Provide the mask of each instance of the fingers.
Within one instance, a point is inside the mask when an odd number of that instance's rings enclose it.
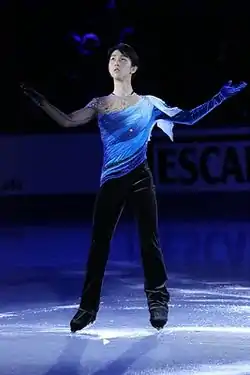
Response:
[[[237,92],[242,90],[243,89],[247,86],[247,83],[243,81],[237,84],[233,84],[231,79],[230,81],[228,81],[226,85],[223,87],[230,89],[228,90],[233,90],[233,92]]]
[[[29,90],[29,87],[23,82],[20,83],[20,88],[23,90]]]
[[[237,91],[241,91],[243,89],[247,86],[247,83],[246,82],[242,82],[238,84],[235,88]]]
[[[20,84],[20,88],[21,88],[24,94],[28,96],[29,95],[31,90],[24,84],[26,83],[21,82]]]
[[[243,82],[240,82],[241,87],[244,88],[248,85],[246,82],[242,81]]]
[[[24,87],[23,90],[24,95],[31,97],[32,95],[32,94],[31,90],[28,89]]]
[[[42,99],[43,97],[42,95],[32,88],[25,85],[25,83],[20,83],[20,87],[22,90],[24,94],[25,95],[31,98],[32,99],[34,99],[34,101],[38,101],[38,99]]]
[[[237,83],[236,86],[239,85],[241,85],[245,87],[246,85],[247,87],[247,83],[245,81],[241,81],[238,85]],[[226,84],[226,86],[232,86],[233,85],[232,80],[229,80]]]

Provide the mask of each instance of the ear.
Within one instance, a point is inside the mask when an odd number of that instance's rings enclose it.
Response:
[[[138,67],[136,66],[132,66],[131,69],[131,73],[134,74],[138,69]]]

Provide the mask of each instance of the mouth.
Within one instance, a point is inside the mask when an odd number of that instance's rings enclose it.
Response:
[[[119,68],[115,68],[114,71],[115,72],[119,72],[121,70]]]

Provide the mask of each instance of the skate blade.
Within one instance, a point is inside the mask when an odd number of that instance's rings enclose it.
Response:
[[[75,326],[70,325],[71,334],[72,333],[77,333],[75,332],[80,331],[86,328],[95,322],[95,319],[94,319],[90,321],[86,326],[82,327],[78,325],[77,327],[77,325]]]
[[[151,324],[153,328],[154,328],[159,331],[163,329],[167,323],[167,321],[162,321],[156,320],[158,321],[150,321]]]

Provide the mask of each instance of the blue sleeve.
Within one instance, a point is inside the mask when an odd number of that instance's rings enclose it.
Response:
[[[175,123],[177,123],[187,125],[192,125],[196,123],[205,116],[209,113],[215,108],[219,106],[225,99],[225,98],[221,93],[217,93],[213,98],[191,110],[182,110],[171,118],[171,120]]]

